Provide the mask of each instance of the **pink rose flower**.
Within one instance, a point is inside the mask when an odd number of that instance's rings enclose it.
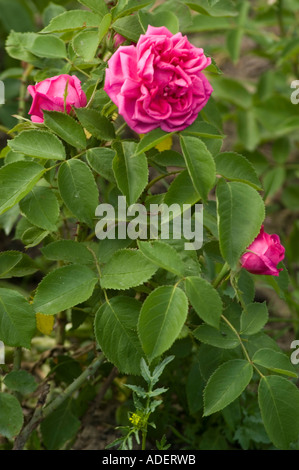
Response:
[[[194,46],[180,32],[174,35],[165,27],[155,27],[149,26],[145,35],[141,35],[137,45],[120,46],[109,60],[104,89],[112,100],[119,107],[119,112],[131,128],[139,134],[144,134],[158,127],[167,132],[183,130],[194,122],[200,111],[206,104],[213,90],[210,84],[201,71],[211,63],[211,59],[205,56],[202,49]]]
[[[44,121],[43,116],[43,110],[56,111],[64,112],[64,98],[66,86],[68,82],[67,88],[66,109],[67,113],[71,113],[72,107],[77,107],[77,108],[86,106],[87,101],[86,96],[81,87],[81,81],[76,76],[72,76],[65,74],[55,76],[42,81],[33,86],[32,85],[28,86],[28,91],[31,95],[33,99],[32,105],[29,111],[32,122],[42,123]]]
[[[260,232],[251,245],[246,249],[250,252],[246,252],[242,255],[241,260],[242,267],[254,274],[278,276],[280,271],[283,269],[277,269],[277,264],[284,259],[285,252],[285,248],[281,245],[279,236],[275,234],[271,235],[264,232],[264,226],[262,225]]]

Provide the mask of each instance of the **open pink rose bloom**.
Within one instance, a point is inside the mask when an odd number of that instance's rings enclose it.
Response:
[[[72,107],[77,107],[77,108],[86,106],[87,101],[86,96],[82,89],[80,80],[76,76],[72,76],[65,74],[60,75],[49,78],[42,81],[33,86],[32,85],[28,86],[28,90],[33,99],[32,105],[29,111],[33,122],[43,123],[43,110],[64,112],[64,98],[66,87],[67,85],[66,109],[67,113],[71,112]]]
[[[211,59],[205,56],[203,50],[192,45],[187,38],[180,33],[174,35],[165,27],[155,27],[149,26],[145,35],[141,35],[137,45],[120,46],[109,60],[104,89],[112,100],[119,107],[119,112],[131,128],[139,134],[146,133],[158,127],[167,132],[183,130],[194,122],[200,111],[206,104],[213,90],[209,82],[201,71],[211,64]]]
[[[242,267],[253,274],[278,276],[280,271],[283,270],[277,268],[278,263],[284,259],[285,249],[280,242],[279,236],[275,234],[271,235],[264,232],[264,226],[262,226],[259,234],[248,248],[249,252],[244,253],[241,259]]]

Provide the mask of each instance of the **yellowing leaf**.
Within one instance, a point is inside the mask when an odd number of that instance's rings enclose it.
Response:
[[[54,323],[54,315],[45,315],[41,313],[36,313],[36,321],[38,330],[42,333],[46,335],[50,335],[53,329]]]
[[[163,141],[158,144],[157,144],[155,148],[161,152],[168,150],[170,150],[172,147],[173,139],[171,134],[170,136],[166,137]]]

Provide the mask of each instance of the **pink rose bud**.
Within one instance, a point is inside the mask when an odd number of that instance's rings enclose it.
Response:
[[[242,254],[241,261],[242,267],[253,274],[278,276],[280,271],[283,269],[277,269],[277,264],[284,259],[285,252],[285,248],[281,245],[279,236],[275,234],[271,235],[264,232],[264,226],[262,225],[260,232],[251,245],[246,250],[251,250]]]
[[[55,76],[42,81],[33,86],[32,85],[28,86],[28,91],[31,95],[33,99],[32,105],[29,111],[32,122],[42,123],[44,121],[43,116],[43,110],[64,112],[64,107],[66,87],[67,87],[66,108],[67,113],[71,113],[72,107],[77,107],[77,108],[86,106],[87,101],[86,96],[81,87],[81,81],[76,76],[72,76],[65,74]]]
[[[180,32],[174,35],[165,27],[156,27],[148,26],[146,34],[141,35],[137,45],[120,46],[108,62],[104,89],[112,100],[119,107],[119,112],[131,128],[139,134],[147,133],[158,127],[167,132],[183,130],[194,122],[200,111],[206,104],[213,90],[206,77],[200,72],[211,64],[211,59],[205,56],[202,49],[194,46]]]
[[[118,33],[116,33],[114,37],[113,44],[114,44],[114,48],[117,48],[126,41],[126,38],[121,35]]]

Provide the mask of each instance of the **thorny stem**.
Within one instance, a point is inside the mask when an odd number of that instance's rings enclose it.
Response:
[[[44,407],[37,407],[29,423],[25,426],[17,437],[14,444],[13,450],[22,450],[24,447],[30,435],[40,422],[47,417],[54,411],[69,397],[77,390],[80,388],[89,376],[95,374],[95,373],[102,363],[104,359],[104,355],[102,354],[94,360],[89,367],[86,368],[79,377],[78,377],[57,397],[54,400]]]

